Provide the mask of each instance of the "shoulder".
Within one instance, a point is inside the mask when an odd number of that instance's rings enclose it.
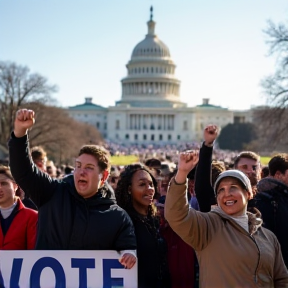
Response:
[[[33,216],[34,215],[38,216],[38,211],[35,210],[27,207],[23,204],[22,200],[18,197],[17,196],[18,208],[18,213],[21,212],[22,214],[29,215]]]
[[[22,210],[24,214],[25,213],[27,216],[34,217],[38,217],[38,211],[36,211],[30,208],[28,208],[24,206]]]
[[[28,221],[37,222],[38,220],[38,212],[32,209],[28,208],[23,205],[24,206],[20,208],[17,214],[19,216],[16,218],[22,222]]]
[[[270,241],[268,242],[275,242],[273,243],[277,242],[278,244],[278,240],[275,234],[270,230],[262,226],[258,229],[258,231],[263,233],[266,236],[264,237]]]
[[[112,212],[118,215],[127,215],[129,214],[125,211],[127,210],[125,210],[118,205],[116,204],[112,204],[110,207],[111,212]]]
[[[125,210],[116,204],[114,204],[110,206],[110,210],[112,214],[113,213],[116,217],[117,216],[118,219],[120,219],[125,222],[125,221],[132,222],[132,221],[129,215],[126,210]]]

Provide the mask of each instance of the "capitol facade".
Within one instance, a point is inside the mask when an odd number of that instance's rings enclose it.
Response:
[[[201,141],[203,136],[203,130],[205,126],[212,123],[224,128],[228,123],[241,122],[251,122],[252,118],[250,110],[246,111],[235,111],[209,104],[209,98],[203,99],[203,103],[194,107],[189,107],[181,101],[180,92],[180,80],[175,77],[176,66],[171,57],[169,49],[158,37],[155,33],[155,24],[151,10],[150,20],[147,22],[148,32],[144,40],[137,44],[133,50],[131,58],[127,64],[127,75],[121,80],[122,84],[122,93],[121,100],[116,102],[114,106],[104,107],[94,104],[91,97],[84,98],[86,103],[67,108],[69,115],[76,120],[88,123],[96,127],[105,139],[115,142],[128,143],[171,143],[182,142]]]

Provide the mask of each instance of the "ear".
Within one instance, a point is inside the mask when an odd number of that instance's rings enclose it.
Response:
[[[17,184],[13,182],[14,193],[16,194],[17,188],[18,190],[18,185]]]
[[[253,198],[253,194],[246,190],[245,189],[247,197],[247,202]]]
[[[272,177],[278,180],[281,179],[282,173],[280,171],[276,171],[275,175]]]

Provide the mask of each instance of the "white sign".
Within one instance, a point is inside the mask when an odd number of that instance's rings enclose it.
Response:
[[[132,269],[126,269],[120,264],[118,260],[120,256],[116,251],[89,251],[85,250],[77,251],[66,250],[52,251],[29,250],[21,251],[18,250],[6,251],[1,250],[0,253],[0,288],[41,288],[49,288],[53,287],[58,288],[114,288],[118,287],[137,288],[137,267],[136,263]]]

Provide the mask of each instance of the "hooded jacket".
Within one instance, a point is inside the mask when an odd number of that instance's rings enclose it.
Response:
[[[199,261],[200,273],[200,287],[204,288],[223,287],[250,287],[288,287],[288,273],[283,261],[279,243],[273,232],[261,227],[261,220],[256,218],[254,214],[247,212],[249,221],[249,232],[244,229],[235,221],[227,215],[214,211],[203,213],[190,208],[187,200],[186,193],[187,185],[177,185],[172,178],[169,189],[167,193],[165,205],[165,217],[174,231],[187,243],[195,249]]]
[[[85,199],[77,193],[72,174],[61,180],[53,179],[47,174],[40,171],[34,164],[29,154],[29,142],[27,136],[16,138],[13,132],[9,141],[9,150],[11,171],[15,180],[38,207],[39,211],[38,230],[36,249],[45,250],[51,249],[72,250],[136,250],[136,241],[132,221],[126,212],[116,204],[113,192],[105,185],[92,197]]]
[[[272,231],[276,236],[281,246],[284,261],[287,268],[288,266],[288,204],[288,187],[281,182],[275,179],[267,177],[260,180],[257,186],[258,192],[255,197],[255,205],[261,212],[263,220],[263,226],[268,229]]]

